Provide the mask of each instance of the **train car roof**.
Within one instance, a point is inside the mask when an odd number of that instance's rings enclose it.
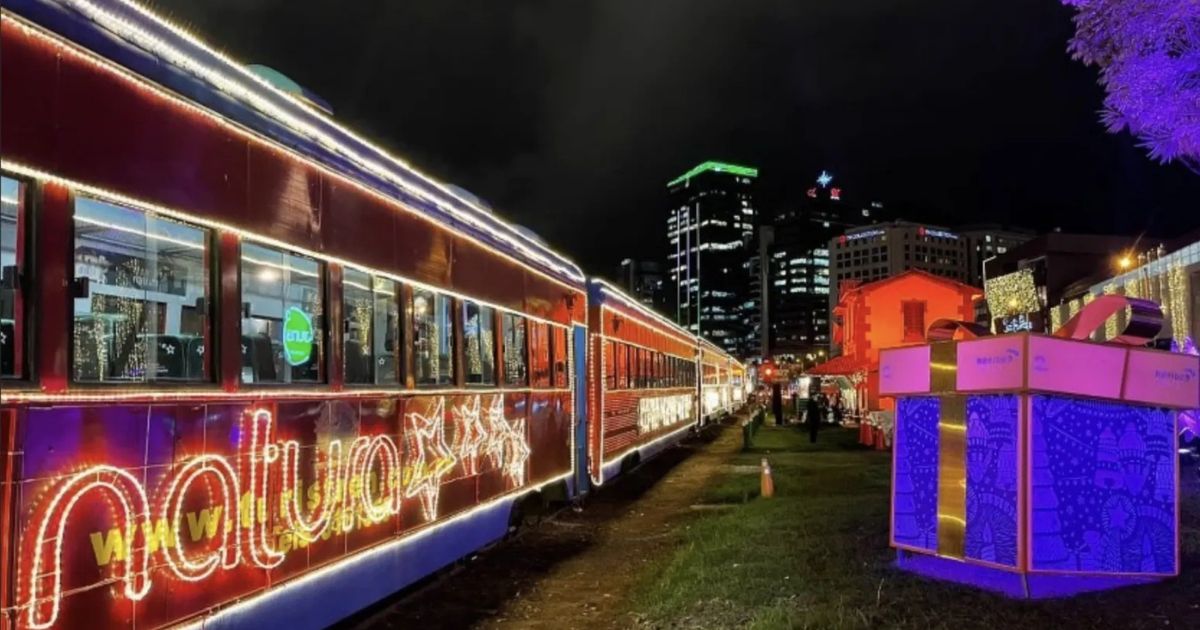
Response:
[[[246,66],[218,52],[205,42],[132,0],[5,0],[4,8],[108,60],[290,150],[368,186],[458,231],[463,232],[560,278],[582,286],[586,279],[580,268],[563,255],[499,217],[467,195],[427,175],[341,125],[309,100],[282,90]]]
[[[591,303],[602,304],[610,300],[614,300],[620,303],[628,310],[635,312],[649,320],[691,340],[703,349],[716,353],[740,365],[738,361],[709,340],[688,331],[666,317],[646,307],[631,296],[612,284],[602,279],[592,278],[589,284],[588,296]]]

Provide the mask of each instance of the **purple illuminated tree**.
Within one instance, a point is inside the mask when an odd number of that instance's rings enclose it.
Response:
[[[1178,160],[1200,174],[1200,0],[1062,0],[1064,4],[1076,8],[1076,33],[1068,48],[1073,58],[1100,69],[1100,81],[1107,91],[1102,119],[1111,132],[1128,131],[1140,139],[1152,158],[1165,162]]]

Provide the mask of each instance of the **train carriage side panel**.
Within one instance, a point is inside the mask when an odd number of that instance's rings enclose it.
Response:
[[[665,447],[677,441],[694,426],[698,416],[694,370],[694,337],[605,282],[593,280],[590,288],[590,329],[592,358],[590,390],[597,405],[593,408],[590,435],[590,469],[594,482],[602,483],[618,474],[625,466],[652,456]]]

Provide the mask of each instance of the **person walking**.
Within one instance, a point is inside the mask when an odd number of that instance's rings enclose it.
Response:
[[[806,413],[806,422],[810,437],[810,443],[816,443],[821,417],[821,408],[815,397],[809,397]]]
[[[835,425],[841,426],[844,418],[844,412],[841,399],[839,396],[833,403],[833,417]]]

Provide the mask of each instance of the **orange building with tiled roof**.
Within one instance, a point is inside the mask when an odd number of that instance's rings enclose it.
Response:
[[[950,279],[914,269],[880,280],[864,284],[843,283],[838,303],[833,312],[833,342],[835,349],[840,348],[840,355],[806,372],[811,375],[840,375],[849,377],[854,384],[859,411],[869,411],[890,407],[890,401],[879,401],[878,389],[879,351],[885,348],[924,343],[927,326],[938,319],[974,321],[974,302],[983,297],[983,290]]]

